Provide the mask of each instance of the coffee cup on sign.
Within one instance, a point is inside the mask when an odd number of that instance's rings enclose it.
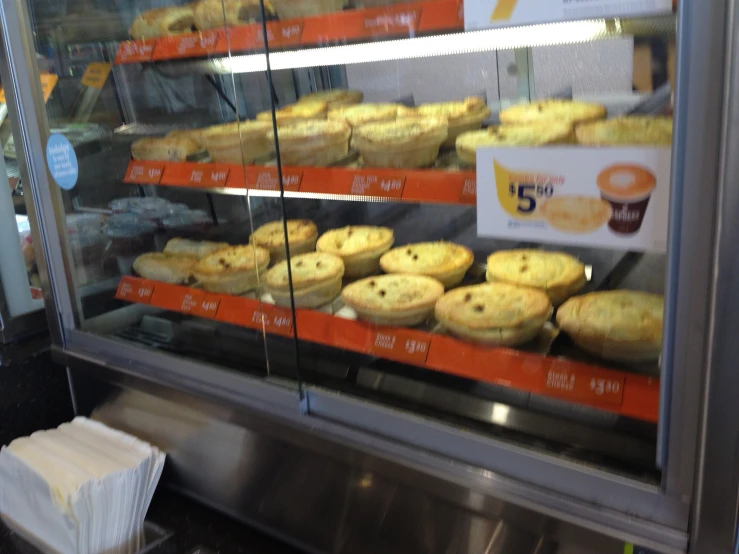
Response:
[[[597,184],[602,199],[608,202],[612,208],[612,214],[607,226],[615,233],[623,235],[631,235],[639,231],[642,225],[652,192],[656,185],[656,179],[653,173],[644,167],[630,164],[616,164],[605,169],[597,176]]]

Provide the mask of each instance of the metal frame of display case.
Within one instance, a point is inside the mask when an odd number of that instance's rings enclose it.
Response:
[[[694,494],[696,461],[702,469],[697,507],[702,509],[706,492],[722,480],[729,468],[712,465],[727,451],[702,448],[716,446],[715,424],[739,421],[735,403],[716,407],[713,400],[731,393],[737,376],[727,374],[732,356],[718,351],[714,342],[732,314],[720,309],[716,295],[730,286],[730,272],[720,272],[722,262],[734,262],[727,250],[736,234],[736,223],[729,218],[739,206],[731,185],[739,176],[734,160],[725,153],[736,138],[730,128],[720,135],[722,116],[735,115],[736,69],[735,36],[739,28],[732,25],[736,1],[680,2],[672,189],[664,342],[662,386],[657,464],[664,471],[661,485],[654,485],[479,435],[474,432],[308,385],[276,384],[226,371],[201,361],[185,360],[106,338],[91,335],[81,330],[73,307],[78,300],[70,270],[61,194],[47,171],[43,150],[49,129],[42,96],[25,0],[3,0],[1,5],[3,62],[0,68],[10,109],[16,113],[14,133],[24,139],[17,146],[23,181],[32,183],[34,239],[44,244],[44,257],[39,261],[56,357],[71,367],[77,362],[96,362],[120,372],[192,392],[218,397],[263,413],[476,491],[497,496],[557,517],[671,553],[687,550]],[[728,409],[731,415],[714,413],[720,407]],[[707,518],[710,511],[697,512]]]

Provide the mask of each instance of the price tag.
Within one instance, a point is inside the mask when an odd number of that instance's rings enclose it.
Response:
[[[205,294],[200,298],[197,306],[192,309],[192,314],[202,318],[215,319],[221,300],[220,296],[209,294]]]
[[[581,370],[569,362],[554,361],[547,371],[543,372],[543,394],[565,398],[569,400],[583,400],[598,403],[605,403],[615,405],[621,405],[623,398],[623,393],[625,382],[625,378],[616,374],[612,376],[605,372],[597,372]]]
[[[517,218],[537,217],[536,212],[538,206],[542,201],[552,197],[555,192],[555,186],[563,184],[564,180],[561,176],[544,172],[526,171],[511,171],[495,161],[494,168],[498,197],[501,207],[510,215]]]
[[[375,174],[370,172],[361,172],[354,175],[349,193],[353,195],[401,198],[406,178],[404,173],[396,173],[384,172]]]
[[[125,300],[131,302],[143,303],[148,304],[154,291],[154,283],[150,281],[138,278],[127,276],[123,276],[120,282],[116,294],[116,299]]]
[[[226,28],[225,32],[227,35],[227,43],[232,52],[239,52],[263,49],[264,47],[261,30],[261,24],[253,24]]]
[[[115,61],[116,64],[138,63],[151,61],[156,44],[156,40],[142,40],[138,41],[126,41],[121,43],[118,50]]]
[[[152,58],[154,60],[174,59],[191,57],[208,56],[214,54],[218,49],[220,42],[225,35],[225,31],[221,30],[217,31],[207,31],[162,38],[158,40]]]
[[[187,287],[161,283],[156,286],[149,303],[154,306],[168,310],[185,314],[192,314],[205,295],[204,291],[194,289]]]
[[[98,89],[102,89],[112,69],[112,64],[101,62],[91,62],[87,67],[80,82],[84,86]]]
[[[464,178],[460,195],[459,200],[460,204],[476,204],[477,198],[477,190],[476,179],[473,175],[472,177],[466,177]]]
[[[40,79],[44,101],[47,102],[56,85],[58,81],[58,76],[54,74],[46,73],[40,73]],[[6,99],[4,89],[0,87],[0,103],[6,103]]]
[[[430,337],[396,328],[377,329],[372,336],[372,342],[369,349],[372,354],[382,357],[415,364],[423,364],[427,358],[431,341]]]
[[[159,162],[137,161],[131,161],[126,172],[124,179],[124,183],[141,184],[159,184],[161,180],[164,169],[164,164]]]
[[[255,168],[249,168],[247,175],[247,188],[251,188],[261,190],[279,190],[279,181],[276,168]],[[282,176],[284,190],[289,191],[297,192],[300,188],[303,172],[283,168]]]
[[[220,164],[203,164],[187,162],[182,162],[178,163],[172,163],[165,165],[164,172],[160,183],[166,185],[180,186],[202,188],[216,188],[225,187],[228,177],[230,169],[228,165]]]
[[[274,47],[291,46],[300,44],[300,40],[302,35],[304,24],[303,20],[291,20],[287,22],[271,22],[267,24],[267,39],[270,47]],[[263,47],[263,34],[260,28],[257,33],[257,39]]]
[[[424,3],[422,8],[421,19],[419,26],[419,31],[424,32],[446,30],[463,30],[464,26],[464,9],[462,0],[452,0],[440,2]]]
[[[292,336],[292,316],[290,310],[263,303],[253,299],[223,296],[217,311],[215,320],[258,330],[264,329],[267,333]]]
[[[399,6],[392,8],[387,8],[379,10],[369,10],[364,17],[362,25],[362,32],[364,36],[376,36],[406,34],[414,34],[417,30],[421,14],[421,7],[410,8],[406,6]]]
[[[261,328],[262,323],[267,333],[283,335],[284,336],[292,336],[292,315],[290,310],[272,305],[262,303],[260,308],[255,310],[252,315],[252,323]]]

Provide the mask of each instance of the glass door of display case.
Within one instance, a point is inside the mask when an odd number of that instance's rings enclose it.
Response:
[[[156,5],[98,5],[88,14],[86,4],[71,2],[58,12],[45,3],[33,1],[14,7],[14,15],[32,27],[6,45],[11,54],[30,55],[31,78],[15,74],[14,100],[34,126],[21,157],[40,183],[37,202],[51,217],[45,225],[52,264],[66,269],[53,283],[62,322],[56,343],[72,350],[104,351],[121,359],[200,382],[217,383],[231,395],[248,386],[238,376],[255,377],[250,394],[295,407],[296,352],[288,320],[280,320],[261,299],[259,280],[270,264],[284,256],[281,198],[250,195],[248,191],[264,180],[276,182],[276,168],[270,167],[273,142],[266,135],[271,126],[271,89],[265,69],[242,79],[233,77],[231,52],[245,40],[256,53],[265,51],[261,34],[245,39],[233,30],[244,24],[253,29],[264,15],[256,1],[236,9],[211,0],[195,6],[161,8]],[[57,77],[52,90],[43,90],[48,74]],[[266,164],[263,173],[250,170],[255,159]],[[269,381],[282,384],[263,393],[259,387]],[[264,235],[263,243],[252,239]]]
[[[424,1],[213,0],[89,5],[19,0],[1,5],[5,49],[11,64],[2,68],[10,108],[24,115],[19,163],[32,182],[55,307],[51,315],[57,351],[277,413],[300,425],[466,485],[674,553],[686,550],[703,375],[712,243],[718,161],[722,74],[716,56],[724,50],[725,0],[696,8],[696,3],[595,1],[592,6],[553,1],[549,11],[534,10],[531,1],[428,0]]]

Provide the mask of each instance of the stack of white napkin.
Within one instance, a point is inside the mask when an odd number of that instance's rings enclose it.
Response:
[[[163,468],[165,455],[156,448],[132,436],[83,417],[78,417],[54,430],[37,432],[28,437],[18,439],[0,450],[0,513],[7,524],[44,551],[66,554],[129,554],[136,551],[143,529],[144,519]]]

